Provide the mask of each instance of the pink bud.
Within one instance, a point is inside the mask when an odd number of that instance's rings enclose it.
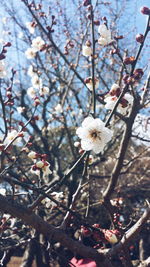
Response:
[[[150,9],[147,7],[141,7],[140,11],[141,11],[142,14],[146,15],[150,15]]]
[[[83,5],[84,6],[92,5],[91,4],[91,0],[84,0]]]
[[[144,38],[143,34],[137,34],[136,37],[136,41],[140,43],[143,43],[144,39]]]

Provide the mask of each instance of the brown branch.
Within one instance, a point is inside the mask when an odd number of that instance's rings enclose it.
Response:
[[[22,222],[34,228],[38,233],[42,233],[45,236],[50,240],[54,240],[61,243],[62,246],[69,248],[72,252],[80,255],[87,258],[90,258],[96,261],[96,262],[103,263],[103,267],[107,267],[112,265],[105,264],[105,260],[106,260],[104,255],[93,248],[85,246],[81,243],[70,238],[65,232],[49,224],[40,217],[34,213],[33,213],[22,205],[17,204],[15,201],[11,202],[8,201],[6,197],[0,195],[0,211],[3,212],[11,214],[13,217],[17,217],[18,219],[22,220]]]
[[[110,250],[108,254],[114,255],[118,252],[127,247],[132,240],[137,236],[145,224],[146,222],[150,217],[150,206],[149,206],[138,221],[126,232],[119,243]]]
[[[110,198],[111,194],[112,194],[117,183],[120,172],[122,168],[123,162],[128,145],[131,135],[132,131],[132,127],[133,123],[138,111],[139,105],[139,98],[138,100],[134,100],[134,103],[128,120],[124,134],[122,138],[122,142],[120,146],[119,152],[118,154],[116,163],[112,172],[110,181],[107,188],[104,193],[103,196],[106,203]]]

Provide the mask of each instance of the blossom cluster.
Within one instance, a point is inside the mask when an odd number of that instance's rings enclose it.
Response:
[[[47,160],[46,161],[47,155],[45,154],[40,154],[33,151],[30,151],[28,154],[28,156],[34,163],[31,168],[32,173],[34,173],[38,176],[40,176],[42,170],[43,178],[49,177],[47,176],[53,173],[52,172],[50,169],[50,165]]]
[[[45,44],[45,41],[39,36],[38,36],[32,40],[32,43],[30,48],[28,48],[25,52],[25,56],[26,54],[27,59],[31,59],[35,58],[37,52],[41,51],[43,48]]]
[[[113,109],[117,101],[119,96],[120,96],[121,92],[120,86],[117,84],[113,84],[110,91],[109,92],[105,97],[105,108],[110,110],[114,110]],[[128,112],[130,107],[132,106],[133,102],[133,96],[131,94],[127,93],[121,98],[121,99],[117,108],[117,111],[122,114],[125,115],[127,115],[127,111]]]

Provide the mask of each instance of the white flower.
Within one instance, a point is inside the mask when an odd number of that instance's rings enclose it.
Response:
[[[75,143],[74,141],[74,146],[78,148],[80,146],[80,142],[76,141]]]
[[[62,105],[61,104],[57,104],[55,108],[55,112],[58,113],[62,113],[63,111]]]
[[[35,74],[34,70],[32,65],[30,65],[28,69],[28,70],[27,74],[31,77],[33,77]]]
[[[44,167],[42,168],[43,174],[43,178],[47,177],[48,175],[52,174],[52,171],[50,169],[50,165],[46,160]]]
[[[57,204],[49,199],[50,198],[45,198],[42,202],[44,205],[45,203],[46,208],[50,208],[51,207],[52,208],[57,207]],[[51,193],[51,195],[54,199],[58,201],[58,202],[63,200],[64,198],[64,193],[62,192],[55,192]]]
[[[25,54],[27,58],[27,59],[31,59],[35,58],[36,54],[36,53],[33,48],[28,48],[25,52]]]
[[[93,84],[92,77],[89,77],[85,79],[85,80],[86,85],[91,92],[93,89]],[[97,89],[99,85],[99,81],[96,77],[95,79],[95,89]]]
[[[111,36],[111,31],[106,28],[108,27],[104,24],[101,24],[98,29],[99,34],[104,38],[112,37]]]
[[[123,115],[126,115],[130,107],[132,106],[133,102],[133,96],[128,93],[126,93],[120,102],[117,108],[117,111]],[[105,107],[107,109],[113,110],[114,107],[118,99],[118,97],[114,96],[106,96],[105,101],[106,102]]]
[[[20,114],[24,112],[25,108],[26,107],[22,107],[21,106],[17,107],[18,114],[19,112]]]
[[[2,188],[0,188],[0,194],[4,196],[6,195],[6,189]]]
[[[18,34],[18,38],[21,39],[24,37],[24,33],[23,32],[19,32]]]
[[[82,51],[83,56],[87,57],[92,55],[92,48],[90,46],[84,45],[83,44]]]
[[[42,95],[48,95],[49,93],[49,88],[47,87],[42,87],[39,92],[41,96]]]
[[[79,127],[76,132],[79,137],[81,140],[81,145],[82,149],[87,151],[92,150],[97,154],[103,151],[104,148],[107,143],[111,140],[112,136],[113,135],[111,130],[105,127],[105,126],[104,122],[99,119],[100,118],[95,119],[91,117],[86,117],[82,123],[82,127]]]
[[[8,20],[8,18],[6,17],[2,17],[2,19],[1,19],[3,24],[6,25]]]
[[[5,145],[7,145],[12,141],[18,136],[18,132],[16,130],[12,130],[12,131],[8,133],[6,138],[4,142]],[[13,143],[13,145],[19,144],[17,143],[22,139],[20,137],[16,139]]]
[[[108,44],[108,40],[106,38],[100,37],[98,40],[98,44],[102,45],[103,46],[109,45]]]
[[[41,161],[36,162],[36,167],[41,169],[42,168],[44,167],[44,162],[40,160]]]
[[[119,88],[120,88],[118,84],[114,83],[111,87],[111,91],[115,91]]]
[[[35,30],[35,27],[33,22],[26,22],[26,26],[30,33],[33,34],[34,34]]]
[[[7,74],[5,69],[5,65],[4,60],[0,60],[0,78],[4,78]]]
[[[31,81],[33,87],[37,89],[40,89],[42,86],[42,79],[40,78],[35,74],[32,78]]]
[[[105,108],[111,110],[113,110],[114,107],[118,98],[115,96],[106,96],[105,101],[106,105],[105,103]]]
[[[113,230],[105,230],[104,233],[106,239],[109,243],[114,244],[118,242],[118,241],[117,237],[115,233],[117,231]]]
[[[37,153],[33,151],[31,151],[28,153],[28,157],[33,160],[34,159],[36,159],[36,155]]]
[[[37,37],[36,38],[32,40],[32,45],[31,45],[33,50],[35,51],[33,52],[37,52],[40,51],[43,47],[45,43],[43,39],[39,36]]]
[[[36,96],[36,92],[34,88],[33,87],[29,87],[27,90],[28,97],[29,95],[31,98],[35,98]]]
[[[103,46],[105,46],[109,44],[113,41],[111,38],[111,31],[107,29],[107,28],[105,24],[103,24],[99,26],[98,31],[100,34],[100,38],[98,39],[98,43]]]

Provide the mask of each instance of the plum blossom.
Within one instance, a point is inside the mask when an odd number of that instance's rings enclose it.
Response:
[[[36,97],[36,92],[34,88],[33,87],[29,87],[27,90],[27,93],[29,97],[34,98]]]
[[[92,77],[87,77],[85,80],[86,85],[91,92],[93,89],[93,84]],[[95,89],[97,89],[99,85],[99,81],[95,76],[94,82],[95,80]]]
[[[13,145],[17,145],[21,140],[21,137],[18,137],[18,132],[15,130],[13,130],[8,133],[6,138],[4,142],[4,145],[7,145],[13,141]]]
[[[111,38],[111,31],[106,28],[108,27],[104,24],[103,24],[99,26],[98,31],[100,35],[100,38],[98,39],[98,43],[103,46],[105,46],[109,44],[113,41]]]
[[[20,114],[24,112],[25,108],[26,107],[22,107],[21,106],[17,107],[18,114],[19,112]]]
[[[0,78],[4,78],[7,74],[5,69],[5,65],[4,60],[0,60]]]
[[[88,57],[89,55],[89,58],[92,54],[91,42],[90,41],[86,41],[85,45],[83,45],[82,50],[82,52],[83,56]]]
[[[125,115],[126,115],[133,103],[133,96],[130,94],[128,93],[127,92],[121,100],[117,108],[117,111],[122,114]],[[118,97],[116,96],[112,96],[108,95],[110,96],[106,96],[105,101],[106,102],[105,107],[106,109],[113,110],[114,107],[118,99]]]
[[[34,34],[35,30],[35,23],[33,22],[26,22],[26,26],[30,33],[30,34]]]
[[[45,43],[43,39],[39,36],[35,38],[32,40],[32,42],[31,46],[34,52],[36,52],[40,51],[43,47]]]
[[[31,151],[28,153],[28,157],[33,160],[37,158],[36,157],[37,153],[33,151]]]
[[[33,66],[31,64],[28,69],[27,74],[31,77],[33,77],[36,73],[34,70]]]
[[[6,195],[6,189],[4,188],[0,188],[0,194],[4,196]]]
[[[47,208],[52,208],[57,207],[57,204],[49,199],[50,198],[45,198],[42,202],[46,207]],[[63,200],[64,198],[64,193],[62,192],[53,192],[50,194],[57,202],[58,200],[58,202]]]
[[[36,53],[33,48],[28,48],[25,52],[25,54],[27,58],[27,59],[31,59],[35,58],[36,54]]]
[[[118,231],[116,230],[104,230],[104,234],[106,239],[109,243],[114,244],[118,242],[118,237],[117,239]]]
[[[45,86],[39,89],[41,90],[39,92],[41,96],[46,95],[50,94],[49,93],[49,88]]]
[[[94,119],[93,117],[86,117],[82,123],[82,127],[79,127],[76,132],[79,137],[81,140],[81,145],[82,149],[87,151],[92,150],[97,154],[103,151],[105,146],[111,139],[113,135],[112,131],[106,127],[105,126],[104,122],[102,121],[98,118]]]
[[[62,113],[63,112],[63,108],[61,104],[57,104],[55,107],[55,112],[58,113]]]
[[[40,78],[35,74],[32,78],[31,81],[33,87],[37,89],[43,88],[42,87],[42,79]]]

